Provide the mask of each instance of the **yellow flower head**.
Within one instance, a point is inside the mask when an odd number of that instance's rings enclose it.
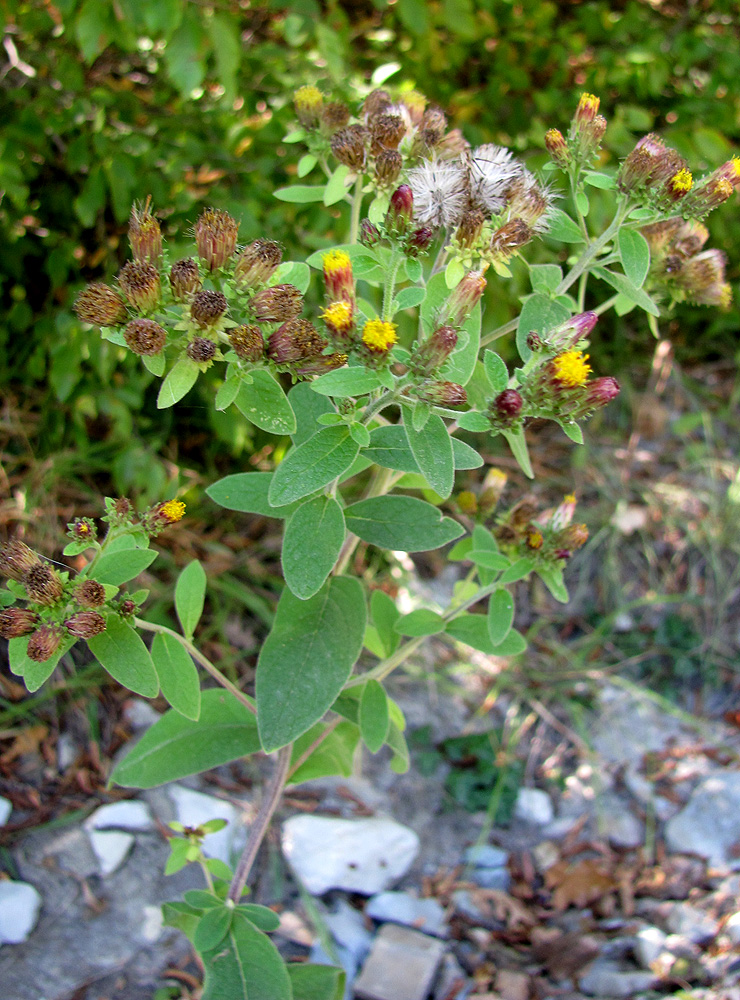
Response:
[[[526,541],[527,547],[533,550],[537,550],[541,548],[544,542],[544,537],[539,528],[530,527],[527,532],[526,537]]]
[[[592,369],[587,363],[589,356],[580,351],[572,350],[557,356],[551,362],[554,375],[557,382],[566,387],[571,388],[584,385]]]
[[[308,124],[313,119],[317,118],[320,111],[323,105],[323,96],[320,90],[311,84],[300,88],[293,94],[294,107],[299,118],[304,124]]]
[[[165,501],[159,508],[159,514],[169,523],[175,523],[183,518],[186,508],[185,503],[179,500],[173,500]]]
[[[582,93],[580,97],[576,112],[576,120],[581,123],[592,120],[598,112],[600,104],[600,98],[592,94],[586,93]]]
[[[396,327],[393,323],[377,319],[371,319],[365,325],[362,335],[362,342],[372,351],[376,353],[385,353],[397,342]]]
[[[321,316],[330,328],[339,333],[345,333],[349,331],[353,324],[353,312],[351,303],[341,300],[330,304],[322,311]]]
[[[688,193],[693,186],[693,178],[691,172],[687,169],[683,168],[676,173],[668,182],[669,188],[671,193],[679,197]]]
[[[333,249],[323,255],[322,261],[325,274],[330,275],[334,275],[351,267],[351,260],[348,254],[342,250]]]

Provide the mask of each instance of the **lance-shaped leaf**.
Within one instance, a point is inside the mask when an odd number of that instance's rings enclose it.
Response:
[[[436,507],[420,499],[401,496],[383,496],[360,501],[347,507],[344,512],[347,528],[363,540],[383,548],[411,552],[431,550],[446,544],[463,534],[464,528],[451,518],[443,516]]]
[[[195,720],[199,718],[201,694],[197,670],[189,653],[175,637],[164,633],[158,633],[153,640],[151,654],[163,695],[170,705],[188,719]]]
[[[406,410],[404,410],[404,427],[410,447],[420,471],[434,491],[444,499],[450,496],[454,483],[454,463],[452,441],[444,421],[438,414],[430,414],[422,430],[415,430]]]
[[[315,596],[305,601],[298,600],[286,587],[280,599],[273,628],[262,647],[257,667],[256,690],[260,738],[265,751],[271,752],[296,739],[321,718],[334,701],[349,676],[362,648],[366,619],[366,612],[363,588],[357,580],[337,576],[329,580]]]
[[[359,452],[359,447],[345,427],[337,426],[324,427],[298,447],[293,448],[274,473],[268,494],[269,504],[279,507],[309,495],[326,486],[339,476],[353,463]]]
[[[115,615],[109,615],[106,630],[87,640],[90,650],[109,674],[130,690],[145,697],[155,697],[159,691],[159,680],[149,652],[138,634],[132,627]]]
[[[330,573],[338,557],[346,535],[344,516],[341,508],[334,498],[322,495],[305,502],[294,513],[287,524],[283,541],[282,564],[285,580],[292,593],[302,600],[306,600],[317,593]]]
[[[178,578],[175,589],[175,606],[184,634],[188,637],[192,636],[202,613],[204,604],[206,584],[206,573],[198,560],[193,560],[183,569]]]

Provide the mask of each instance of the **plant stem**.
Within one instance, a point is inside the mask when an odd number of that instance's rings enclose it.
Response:
[[[247,843],[240,858],[229,889],[228,898],[237,904],[240,900],[249,874],[272,817],[279,802],[287,781],[293,745],[292,742],[278,750],[275,768],[267,788],[257,816],[251,827]]]
[[[448,233],[446,228],[444,228],[442,236],[442,242],[430,273],[430,278],[440,271],[444,266],[447,253],[447,245]]]
[[[600,315],[609,310],[616,302],[619,296],[620,295],[616,294],[606,300],[593,310],[596,315]]]
[[[298,759],[290,769],[286,780],[290,780],[296,772],[334,730],[342,720],[340,716],[330,721],[322,732],[311,744]]]
[[[518,318],[508,321],[495,329],[481,339],[481,346],[484,346],[493,341],[512,332],[517,328],[518,322]]]
[[[363,174],[359,174],[356,179],[353,196],[351,211],[350,229],[349,240],[350,244],[356,244],[358,240],[360,216],[363,194],[363,183],[364,179]]]
[[[384,321],[390,321],[392,318],[392,307],[397,273],[402,260],[402,254],[395,248],[392,252],[386,275],[383,298],[382,312],[381,317]]]
[[[235,696],[252,714],[257,715],[257,710],[245,694],[222,674],[220,670],[186,638],[168,627],[148,622],[135,617],[134,623],[138,628],[149,631],[169,635],[178,641],[194,659],[198,663],[223,687]]]

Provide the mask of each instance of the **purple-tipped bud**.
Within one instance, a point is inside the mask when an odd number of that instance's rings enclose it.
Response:
[[[201,289],[202,283],[197,263],[193,258],[187,258],[174,263],[170,271],[169,280],[173,295],[176,301],[184,301]]]
[[[141,356],[154,356],[161,352],[166,342],[167,334],[163,327],[154,321],[142,318],[137,318],[128,323],[124,331],[124,338],[129,349]]]
[[[267,347],[267,355],[278,364],[284,364],[321,355],[328,342],[308,320],[302,319],[293,319],[284,323],[270,335]]]
[[[531,331],[526,338],[526,346],[531,352],[536,353],[544,349],[545,345],[541,337],[535,331]]]
[[[241,325],[229,331],[229,340],[234,351],[241,360],[255,363],[262,359],[264,352],[264,337],[259,327],[255,325]]]
[[[134,206],[131,214],[129,228],[129,240],[134,259],[138,261],[149,261],[156,264],[162,256],[162,236],[160,226],[157,220],[150,211],[150,200],[148,199],[143,206]]]
[[[254,288],[264,285],[281,263],[283,254],[282,247],[276,242],[268,240],[258,239],[244,249],[238,257],[234,271],[234,275],[237,282],[242,287]]]
[[[458,336],[454,326],[444,325],[435,330],[427,340],[417,344],[410,362],[411,369],[418,374],[429,374],[441,366],[454,351],[458,341]]]
[[[30,600],[43,605],[52,605],[57,603],[63,595],[63,588],[61,580],[57,572],[45,563],[40,562],[28,571],[23,578],[23,582]]]
[[[218,291],[204,290],[198,292],[193,296],[190,307],[190,316],[199,327],[204,328],[214,326],[227,310],[228,303],[224,294]]]
[[[96,282],[89,285],[80,293],[73,307],[76,314],[81,321],[98,326],[115,326],[125,321],[127,313],[124,301],[116,290],[103,283]]]
[[[119,273],[118,278],[119,284],[127,301],[137,310],[147,311],[156,307],[160,300],[161,294],[161,289],[159,273],[156,267],[147,261],[134,261],[127,262]]]
[[[469,271],[452,291],[447,302],[447,319],[450,324],[456,327],[460,327],[471,313],[480,300],[486,287],[486,281],[481,271]]]
[[[682,203],[681,207],[683,212],[696,218],[702,218],[725,202],[732,196],[734,189],[733,185],[727,178],[720,176],[711,175],[707,180],[692,188]]]
[[[261,321],[282,322],[297,317],[303,309],[303,297],[298,288],[291,284],[285,283],[266,288],[257,293],[252,300],[252,304],[256,318]]]
[[[449,381],[441,381],[426,384],[417,388],[416,393],[418,398],[434,405],[446,407],[455,407],[465,405],[467,401],[467,394],[463,386]]]
[[[572,349],[580,341],[587,338],[598,321],[598,317],[595,312],[588,311],[572,317],[548,333],[546,337],[547,345],[558,353]]]
[[[0,575],[4,576],[17,581],[22,581],[28,572],[41,563],[39,556],[25,543],[19,539],[11,539],[0,546]]]
[[[374,224],[367,219],[363,219],[360,226],[359,240],[361,244],[367,247],[373,247],[381,240],[380,232]]]
[[[546,148],[551,158],[556,164],[562,168],[567,168],[571,161],[571,155],[563,135],[558,129],[552,128],[547,131],[544,138]]]
[[[27,609],[13,608],[0,610],[0,637],[7,639],[18,638],[33,632],[39,620],[39,615]]]
[[[43,625],[30,637],[27,648],[27,657],[35,662],[44,662],[50,659],[60,646],[63,634],[58,627]]]
[[[84,607],[93,608],[98,607],[105,603],[106,599],[106,594],[104,586],[97,581],[88,579],[83,581],[76,587],[74,595],[78,603]]]
[[[197,363],[203,364],[212,361],[217,351],[217,344],[213,341],[203,337],[196,337],[193,341],[188,344],[186,351],[188,357]]]
[[[331,139],[331,151],[339,162],[347,166],[356,173],[362,172],[365,166],[366,158],[366,147],[367,133],[366,129],[358,125],[350,125],[337,131]]]
[[[106,620],[101,614],[95,611],[82,611],[74,614],[64,621],[64,625],[71,634],[77,638],[88,639],[106,630]]]
[[[238,223],[229,213],[211,208],[207,208],[202,212],[195,225],[196,242],[199,256],[209,270],[214,271],[224,266],[234,254],[237,245]]]
[[[615,378],[607,376],[593,380],[588,385],[585,401],[587,406],[592,407],[601,407],[606,405],[618,396],[620,389],[619,384]]]
[[[434,231],[431,227],[423,226],[412,231],[408,237],[406,247],[406,252],[409,257],[416,257],[427,250],[434,238]]]
[[[493,399],[491,408],[494,414],[500,419],[505,422],[511,422],[518,418],[521,412],[523,405],[523,401],[522,397],[518,391],[514,389],[506,389]]]
[[[126,599],[121,602],[119,609],[119,613],[124,617],[130,617],[136,614],[137,606],[135,602],[129,599]]]
[[[414,203],[413,192],[409,185],[403,184],[396,189],[391,196],[388,212],[386,218],[386,226],[390,229],[399,232],[405,232],[412,220]]]
[[[572,524],[565,528],[559,535],[556,540],[557,546],[570,552],[577,550],[585,544],[589,536],[588,527],[582,523],[580,524]]]

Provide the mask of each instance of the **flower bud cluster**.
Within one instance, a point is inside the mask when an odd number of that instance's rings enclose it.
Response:
[[[578,549],[584,545],[588,538],[588,530],[585,524],[572,523],[576,505],[575,495],[568,495],[555,509],[539,513],[532,498],[526,497],[504,514],[498,518],[494,533],[503,551],[514,558],[525,556],[532,558],[539,564],[557,564],[569,558]]]
[[[674,217],[645,227],[641,231],[650,246],[651,264],[646,286],[659,295],[667,295],[675,301],[685,301],[698,305],[716,306],[728,310],[732,300],[731,287],[725,277],[726,258],[723,252],[717,249],[703,249],[709,234],[705,226],[699,222]]]

